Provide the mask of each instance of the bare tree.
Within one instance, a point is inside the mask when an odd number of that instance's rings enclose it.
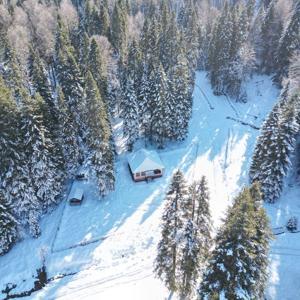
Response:
[[[56,14],[55,7],[50,5],[46,5],[35,0],[26,0],[23,5],[24,10],[27,14],[31,33],[31,38],[34,43],[34,46],[37,47],[42,55],[48,58],[53,54],[55,41],[56,18],[57,18]]]
[[[71,31],[78,25],[79,19],[78,14],[75,8],[70,0],[62,0],[61,5],[60,3],[59,14],[61,15],[62,19],[69,31]]]
[[[28,19],[27,15],[22,8],[17,6],[14,11],[13,20],[10,27],[8,29],[8,38],[10,43],[15,50],[18,58],[19,58],[20,62],[24,65],[26,64],[29,52],[30,39],[30,35]]]

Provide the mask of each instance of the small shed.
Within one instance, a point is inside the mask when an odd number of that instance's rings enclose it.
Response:
[[[141,149],[136,152],[129,155],[128,159],[128,163],[131,174],[134,181],[141,181],[145,180],[152,179],[163,176],[165,168],[157,152],[152,150]]]
[[[70,193],[68,199],[70,205],[80,205],[82,202],[84,198],[84,193],[82,189],[72,186],[71,192]]]

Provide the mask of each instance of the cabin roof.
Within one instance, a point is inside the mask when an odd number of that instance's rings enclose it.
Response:
[[[142,172],[158,169],[164,169],[164,166],[157,152],[153,150],[152,150],[141,149],[136,152],[129,155],[128,160],[129,165],[131,170],[133,173]]]
[[[75,199],[81,200],[83,195],[83,190],[79,188],[78,188],[73,185],[71,190],[69,194],[68,200]]]

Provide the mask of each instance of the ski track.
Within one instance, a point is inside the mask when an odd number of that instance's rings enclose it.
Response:
[[[193,112],[186,141],[179,143],[170,143],[165,149],[158,151],[166,168],[166,173],[163,177],[148,184],[132,182],[127,166],[122,133],[122,122],[118,119],[113,126],[116,137],[116,148],[119,155],[116,160],[116,190],[106,197],[99,199],[94,182],[76,182],[85,191],[86,199],[80,207],[71,207],[62,203],[57,209],[42,220],[42,236],[35,240],[28,237],[18,244],[6,255],[0,258],[0,289],[8,282],[18,283],[18,287],[11,293],[15,293],[30,289],[33,285],[35,270],[41,265],[40,248],[47,248],[46,263],[49,277],[65,273],[77,272],[75,275],[55,280],[26,299],[61,299],[154,300],[177,299],[175,295],[171,296],[160,280],[156,279],[153,273],[153,264],[160,235],[160,220],[164,205],[163,198],[173,173],[178,167],[184,172],[189,183],[205,175],[208,179],[211,197],[211,210],[215,228],[219,226],[224,212],[234,196],[247,181],[247,171],[258,131],[225,118],[233,113],[237,118],[245,123],[253,124],[253,119],[259,126],[272,107],[277,97],[278,91],[273,87],[269,78],[265,76],[255,76],[249,83],[247,89],[249,99],[247,104],[236,103],[224,96],[218,97],[214,95],[204,72],[197,72],[194,94]],[[271,260],[271,274],[267,297],[274,300],[289,299],[297,299],[297,290],[290,285],[299,286],[300,279],[291,260],[300,258],[300,235],[283,233],[272,243]],[[288,207],[283,201],[273,206],[266,205],[273,227],[284,226],[285,219],[297,211],[297,207],[289,202]],[[300,192],[296,186],[292,192],[285,192],[283,196],[293,199],[299,196]],[[287,280],[285,274],[289,270],[296,280]],[[299,241],[291,246],[291,240]]]

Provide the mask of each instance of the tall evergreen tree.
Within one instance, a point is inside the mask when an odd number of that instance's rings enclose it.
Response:
[[[234,204],[228,211],[223,226],[218,232],[216,238],[216,247],[213,252],[207,270],[204,275],[202,283],[199,290],[200,299],[218,299],[221,297],[228,299],[261,299],[266,282],[266,277],[261,274],[266,274],[268,246],[271,236],[266,215],[262,207],[256,207],[255,203],[248,188],[246,188],[236,198]],[[266,227],[263,230],[259,227],[262,221]],[[257,286],[257,280],[262,280]]]
[[[2,255],[9,251],[10,249],[14,244],[17,240],[19,236],[18,227],[18,223],[14,216],[13,215],[13,210],[12,206],[7,200],[4,195],[3,191],[0,191],[0,255]]]
[[[270,3],[265,13],[261,27],[260,37],[261,41],[260,45],[261,47],[260,53],[261,67],[262,72],[268,74],[274,72],[275,68],[275,58],[277,46],[279,41],[282,30],[282,25],[280,19],[276,14],[276,6],[277,0],[270,1]]]
[[[72,176],[76,173],[79,166],[79,163],[82,159],[82,154],[78,142],[76,125],[68,109],[62,89],[59,89],[57,98],[59,115],[58,113],[58,127],[59,137],[57,141],[61,145],[62,149],[63,163],[64,163],[63,167],[66,172]]]
[[[88,122],[87,125],[87,142],[89,150],[89,155],[88,160],[91,165],[93,172],[97,179],[99,190],[101,195],[105,195],[114,188],[114,169],[113,154],[111,144],[111,134],[106,107],[99,92],[95,81],[90,71],[87,76],[86,97]]]
[[[166,204],[162,219],[162,238],[158,245],[158,254],[155,263],[155,274],[163,280],[170,291],[176,291],[179,287],[178,278],[179,280],[178,267],[179,263],[178,252],[178,245],[180,241],[184,224],[180,212],[180,206],[187,196],[187,187],[182,173],[178,170],[174,174],[165,200]]]
[[[203,176],[200,182],[195,182],[189,187],[188,196],[184,204],[181,208],[185,222],[185,229],[181,244],[181,248],[179,254],[181,258],[181,263],[179,267],[180,279],[179,291],[182,299],[187,299],[192,296],[197,281],[204,269],[208,255],[211,242],[211,219],[209,207],[209,196],[206,178]]]
[[[101,55],[99,47],[95,39],[92,39],[90,47],[89,58],[88,57],[89,62],[88,64],[89,70],[91,73],[96,82],[98,88],[104,101],[108,104],[108,91],[107,72],[107,68],[104,60],[102,56]]]
[[[53,145],[50,139],[46,138],[46,130],[43,124],[41,109],[42,100],[38,93],[34,99],[30,98],[24,93],[23,99],[24,105],[22,109],[22,117],[21,122],[23,135],[24,151],[27,161],[27,165],[29,172],[29,177],[31,180],[35,194],[40,203],[39,207],[45,210],[51,205],[56,202],[57,197],[61,191],[61,185],[58,168],[50,152]]]
[[[118,54],[119,54],[122,60],[126,57],[126,52],[128,40],[128,25],[127,14],[125,6],[124,0],[118,0],[115,4],[112,15],[111,30],[111,41]]]
[[[150,121],[150,139],[156,142],[159,148],[163,148],[166,140],[169,138],[171,109],[167,97],[168,84],[166,76],[161,64],[155,74],[155,80],[152,89],[153,98],[155,102],[155,106],[154,106],[152,115]]]
[[[277,60],[277,72],[274,79],[279,84],[281,84],[284,77],[287,77],[289,65],[291,61],[290,61],[295,51],[300,49],[300,25],[299,27],[300,19],[300,1],[296,0],[293,9],[292,15],[286,27],[283,32],[278,45],[276,58]]]
[[[137,98],[134,85],[134,82],[131,77],[127,78],[126,90],[124,91],[124,95],[122,101],[122,113],[124,121],[123,128],[123,132],[127,139],[127,146],[129,151],[132,151],[134,143],[137,139],[139,135],[139,114],[138,107]]]

